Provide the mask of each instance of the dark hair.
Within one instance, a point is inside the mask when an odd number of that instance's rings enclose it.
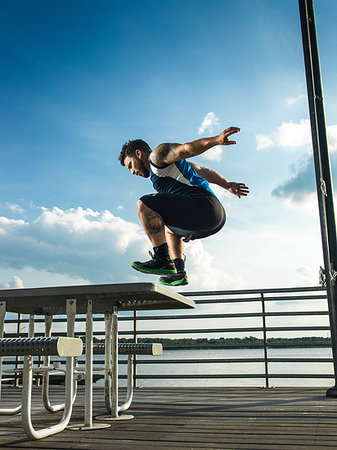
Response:
[[[125,166],[124,161],[126,156],[131,156],[129,157],[135,156],[135,151],[138,149],[145,152],[150,153],[151,149],[148,144],[144,141],[140,139],[135,139],[137,140],[130,140],[124,144],[121,151],[119,156],[119,160],[122,166]]]

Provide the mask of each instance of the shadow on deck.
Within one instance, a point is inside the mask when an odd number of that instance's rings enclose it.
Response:
[[[111,428],[91,431],[78,431],[68,430],[39,441],[29,441],[22,430],[20,416],[0,416],[0,448],[29,448],[58,449],[62,448],[83,449],[153,448],[184,449],[209,448],[250,449],[337,449],[337,399],[326,397],[324,388],[277,388],[273,389],[251,388],[144,388],[136,390],[132,408],[127,412],[135,416],[134,420],[113,422]],[[42,407],[40,390],[36,388],[33,400],[34,426],[54,424],[60,417],[61,413],[52,414],[45,412]],[[7,387],[3,389],[3,405],[10,406],[18,403],[21,393],[19,389]],[[72,418],[71,423],[83,422],[83,403],[84,389],[80,387]],[[103,388],[95,388],[94,393],[94,414],[105,414]],[[51,400],[61,402],[63,397],[62,388],[53,386]]]

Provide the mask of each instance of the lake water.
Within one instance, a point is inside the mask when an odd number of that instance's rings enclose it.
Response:
[[[264,374],[264,362],[219,362],[207,363],[207,359],[213,359],[263,358],[263,349],[218,349],[210,350],[165,350],[163,356],[139,356],[139,359],[157,361],[155,364],[138,364],[138,375],[165,375],[189,374],[192,378],[184,379],[138,379],[138,385],[143,386],[212,386],[216,387],[223,386],[256,386],[260,387],[265,386],[265,380],[261,378],[237,378],[235,374]],[[333,374],[333,364],[326,362],[318,362],[292,363],[268,363],[269,374]],[[268,358],[332,358],[332,352],[330,348],[270,348],[268,352]],[[273,378],[269,380],[269,386],[280,387],[302,386],[319,387],[331,387],[334,383],[333,377],[324,379],[314,378]],[[202,375],[204,374],[233,374],[233,378],[193,378],[193,375]],[[119,374],[126,374],[126,365],[120,363]],[[179,362],[190,359],[200,359],[202,363],[193,363]],[[174,363],[160,364],[160,360],[170,360],[175,359]],[[97,384],[102,385],[104,380],[100,380]],[[125,384],[125,380],[121,380],[121,385]]]
[[[154,356],[142,355],[137,359],[156,362],[152,364],[138,364],[138,375],[191,375],[191,377],[182,379],[177,378],[149,379],[139,378],[138,386],[181,386],[230,387],[265,387],[265,378],[241,378],[235,375],[246,374],[264,374],[264,362],[218,362],[219,359],[245,359],[264,358],[263,349],[206,349],[204,350],[165,350],[162,356]],[[269,374],[311,374],[324,375],[331,374],[332,378],[273,378],[269,380],[269,387],[290,387],[294,386],[321,387],[327,388],[333,385],[333,362],[275,363],[268,363]],[[332,358],[331,348],[269,348],[268,353],[268,358]],[[206,374],[225,375],[233,375],[229,378],[196,378]],[[126,375],[126,364],[119,364],[119,374]],[[104,361],[104,355],[94,355],[95,361]],[[161,360],[175,360],[175,363],[160,363]],[[95,384],[101,386],[105,383],[102,378]],[[187,363],[186,360],[201,360],[197,363]],[[126,386],[126,380],[120,380],[120,386]],[[120,360],[126,360],[128,356],[122,355]],[[94,373],[103,374],[102,370]],[[215,362],[208,362],[207,360],[215,360]],[[4,358],[9,361],[13,358]],[[3,365],[3,369],[8,368]],[[55,360],[60,358],[51,358]]]

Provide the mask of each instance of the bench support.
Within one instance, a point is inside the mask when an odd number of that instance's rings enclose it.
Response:
[[[125,403],[119,406],[118,405],[118,399],[117,395],[114,395],[114,381],[118,382],[118,369],[112,365],[111,356],[111,349],[118,342],[110,338],[111,331],[112,317],[109,313],[105,315],[106,333],[106,344],[96,344],[94,347],[94,353],[99,354],[105,353],[105,401],[106,407],[110,415],[103,415],[97,416],[98,419],[103,420],[121,420],[127,418],[132,418],[129,416],[119,416],[118,413],[126,411],[131,405],[133,394],[134,381],[133,378],[133,356],[139,354],[144,354],[157,356],[162,354],[162,344],[140,344],[136,343],[118,344],[117,347],[118,354],[128,354],[127,379],[127,394]],[[112,400],[114,397],[117,401],[117,405],[113,404]],[[116,389],[118,389],[118,385],[117,383]],[[111,340],[113,344],[111,346]]]
[[[42,389],[42,393],[43,403],[46,410],[53,413],[64,409],[65,405],[64,403],[62,404],[51,405],[49,398],[49,371],[47,371],[43,374]],[[53,316],[46,314],[45,319],[45,337],[51,337],[51,331]],[[50,363],[50,355],[46,355],[44,358],[44,365],[49,367]]]
[[[29,355],[24,357],[23,385],[22,402],[22,424],[27,436],[33,439],[40,439],[62,431],[68,425],[72,411],[73,389],[74,357],[66,357],[65,402],[65,406],[63,416],[59,423],[44,429],[39,430],[35,430],[32,424],[31,417],[31,405],[32,383],[32,377],[33,357]],[[76,310],[76,299],[69,299],[66,304],[67,318],[67,337],[74,337],[74,329]],[[30,315],[29,328],[29,333],[31,336],[34,332],[33,328],[34,324],[33,317]]]

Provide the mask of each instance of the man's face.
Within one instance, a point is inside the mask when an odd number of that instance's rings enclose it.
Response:
[[[133,175],[143,176],[141,177],[147,178],[150,176],[150,172],[148,167],[145,164],[142,159],[141,155],[139,156],[136,155],[135,157],[126,156],[124,160],[124,164],[130,171]]]

